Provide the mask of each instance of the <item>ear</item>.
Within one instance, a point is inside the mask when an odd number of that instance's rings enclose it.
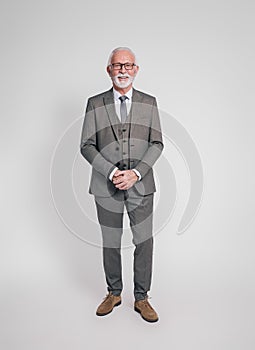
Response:
[[[136,74],[137,74],[139,70],[139,66],[135,66],[135,70]]]
[[[107,73],[110,75],[111,70],[110,66],[107,66],[106,69]]]

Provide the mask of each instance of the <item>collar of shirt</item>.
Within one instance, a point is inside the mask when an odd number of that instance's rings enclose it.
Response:
[[[120,103],[119,97],[123,95],[121,94],[116,90],[113,88],[114,99],[116,103],[117,102]],[[131,102],[133,92],[133,88],[131,86],[131,89],[124,95],[128,97],[128,101],[126,102]]]

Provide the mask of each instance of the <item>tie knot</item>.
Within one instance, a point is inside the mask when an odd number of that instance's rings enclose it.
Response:
[[[119,98],[121,102],[121,103],[125,102],[126,99],[128,99],[128,97],[124,95],[122,96],[119,97]]]

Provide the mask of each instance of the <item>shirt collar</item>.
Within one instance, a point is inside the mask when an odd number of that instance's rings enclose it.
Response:
[[[113,88],[114,99],[118,101],[119,103],[119,100],[120,102],[119,97],[123,95],[121,94],[116,90]],[[131,86],[131,88],[125,95],[125,97],[126,95],[131,102],[133,92],[133,88]]]

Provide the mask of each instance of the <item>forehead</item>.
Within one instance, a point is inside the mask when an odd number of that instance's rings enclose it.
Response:
[[[118,62],[123,63],[128,62],[133,63],[135,58],[134,59],[134,55],[128,51],[122,50],[120,51],[118,51],[112,56],[111,63]]]

